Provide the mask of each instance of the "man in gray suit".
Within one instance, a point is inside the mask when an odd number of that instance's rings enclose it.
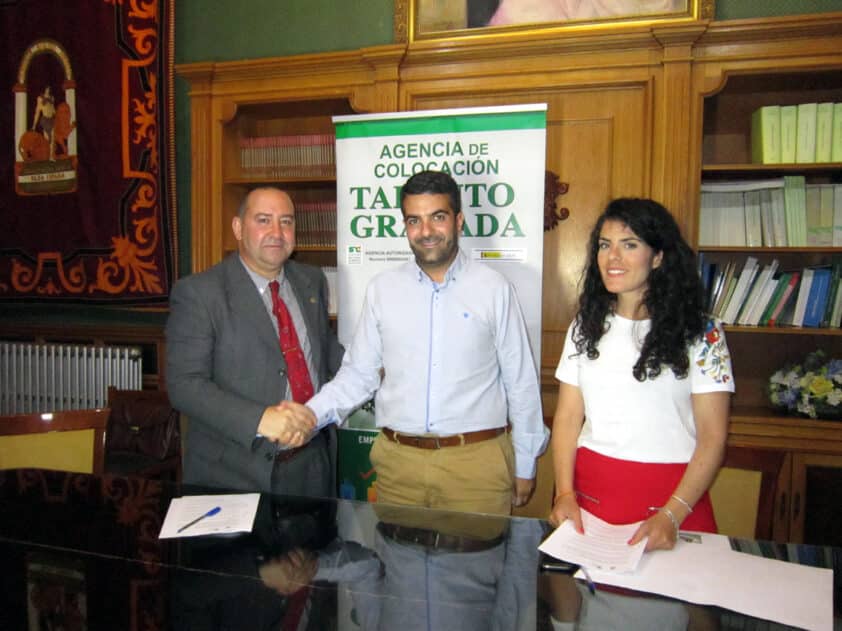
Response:
[[[172,290],[167,328],[167,382],[173,406],[188,417],[182,477],[189,483],[252,491],[332,497],[335,493],[336,428],[328,427],[310,437],[316,420],[305,406],[294,402],[288,373],[296,374],[292,359],[289,366],[279,344],[278,322],[273,311],[272,291],[276,291],[287,307],[308,370],[314,391],[333,376],[341,363],[343,350],[329,324],[327,309],[327,282],[320,269],[288,260],[295,246],[294,204],[288,194],[273,187],[253,189],[246,197],[231,224],[239,249],[208,270],[180,280]],[[279,282],[271,292],[271,281]]]

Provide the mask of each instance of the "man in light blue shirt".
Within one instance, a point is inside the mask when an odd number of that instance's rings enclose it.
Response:
[[[412,176],[402,188],[401,200],[406,232],[415,260],[379,274],[369,284],[355,336],[336,377],[308,402],[320,424],[339,421],[375,394],[376,424],[381,430],[371,449],[371,460],[377,472],[377,501],[446,509],[504,514],[527,502],[535,487],[536,459],[545,449],[548,433],[543,423],[538,379],[520,306],[513,287],[500,273],[471,259],[457,247],[463,220],[459,187],[448,174],[426,171]]]

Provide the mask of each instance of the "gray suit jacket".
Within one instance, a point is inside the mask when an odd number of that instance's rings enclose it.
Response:
[[[278,403],[283,398],[287,383],[286,365],[268,312],[254,284],[241,263],[236,252],[206,271],[184,278],[174,286],[170,299],[170,314],[166,327],[167,349],[167,386],[172,405],[188,417],[183,474],[186,483],[256,491],[270,492],[275,446],[267,440],[256,439],[257,427],[265,407]],[[327,284],[322,270],[287,260],[284,272],[298,299],[309,337],[315,369],[321,385],[329,380],[340,367],[343,350],[329,324],[327,309]],[[331,440],[332,452],[335,456],[335,440]]]

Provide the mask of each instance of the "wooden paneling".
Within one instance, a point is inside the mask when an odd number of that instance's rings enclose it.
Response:
[[[821,73],[834,95],[842,65],[842,13],[652,27],[641,26],[556,36],[538,33],[532,38],[481,37],[418,42],[356,51],[237,62],[191,64],[177,68],[191,83],[193,158],[193,271],[201,271],[221,258],[235,203],[249,183],[225,178],[225,147],[231,146],[240,123],[273,125],[272,107],[290,117],[297,104],[345,101],[353,111],[388,111],[545,102],[548,106],[546,165],[570,188],[557,202],[570,210],[570,217],[544,236],[541,378],[545,415],[554,411],[557,386],[553,375],[568,324],[574,316],[587,239],[595,219],[609,199],[621,196],[653,197],[671,209],[690,244],[696,243],[700,181],[707,162],[745,154],[745,117],[755,105],[752,86],[762,85],[770,75]],[[814,426],[776,417],[765,403],[765,382],[784,361],[820,347],[838,356],[842,339],[838,332],[801,334],[755,333],[732,327],[728,335],[735,366],[737,390],[731,445],[797,452],[838,453],[842,440],[838,425]],[[731,76],[743,83],[743,91],[732,89],[721,99],[719,112],[709,97],[721,91]],[[796,85],[782,92],[782,100],[798,99],[802,86]],[[811,261],[809,253],[800,253],[799,263]]]

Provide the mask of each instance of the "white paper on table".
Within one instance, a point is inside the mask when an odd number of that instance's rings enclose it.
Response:
[[[743,553],[724,547],[727,537],[702,533],[681,533],[700,536],[698,544],[680,540],[672,551],[656,551],[645,554],[635,574],[622,574],[593,570],[590,575],[594,582],[658,594],[698,604],[718,606],[748,615],[810,630],[833,631],[833,571]]]
[[[172,499],[163,523],[159,539],[213,534],[251,532],[258,507],[259,493],[242,494],[206,495],[186,496]],[[178,530],[218,506],[221,510],[215,515],[204,518],[180,532]]]
[[[584,534],[577,533],[571,520],[566,520],[538,547],[541,551],[553,557],[591,569],[612,572],[634,572],[643,554],[646,543],[646,539],[633,546],[628,545],[628,541],[636,531],[642,522],[624,525],[611,525],[583,509],[581,512],[584,530]]]

